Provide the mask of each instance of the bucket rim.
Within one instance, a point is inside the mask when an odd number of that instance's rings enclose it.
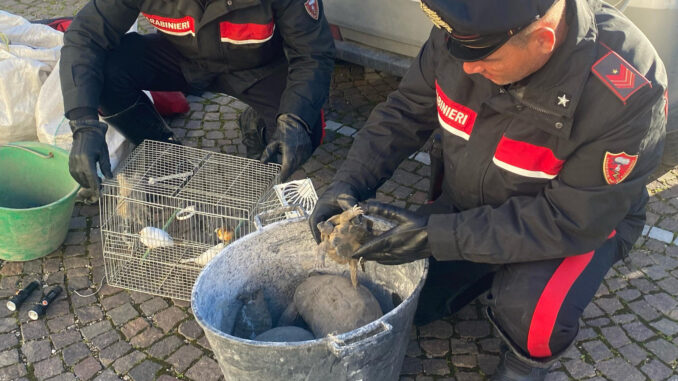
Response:
[[[41,210],[64,202],[74,196],[80,188],[80,184],[74,181],[75,185],[73,189],[65,195],[58,199],[47,204],[29,208],[12,208],[0,206],[0,211],[16,212]],[[21,142],[12,142],[5,145],[0,145],[0,149],[5,148],[12,145],[17,146],[34,148],[38,149],[42,148],[56,151],[63,155],[68,155],[68,151],[55,145],[39,142],[23,141]]]
[[[265,226],[259,230],[250,233],[235,241],[222,250],[202,269],[195,282],[191,294],[191,309],[197,322],[207,332],[208,328],[210,333],[224,339],[235,341],[241,344],[248,345],[254,347],[271,347],[292,348],[297,349],[301,347],[309,347],[324,344],[329,345],[332,341],[340,340],[351,337],[354,332],[372,324],[386,323],[388,319],[392,318],[405,308],[413,296],[420,292],[427,277],[429,266],[429,260],[424,258],[414,262],[425,261],[422,275],[411,294],[390,311],[379,318],[362,326],[350,331],[335,335],[327,335],[321,338],[310,340],[291,342],[279,342],[259,341],[242,338],[225,333],[206,320],[202,313],[195,308],[193,303],[198,286],[202,282],[203,276],[212,265],[216,266],[217,259],[227,255],[229,250],[236,250],[246,239],[256,239],[255,237],[268,231],[284,225],[289,224],[307,221],[307,217],[297,217],[275,222]]]

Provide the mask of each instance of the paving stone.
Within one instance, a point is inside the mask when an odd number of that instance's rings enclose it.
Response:
[[[671,336],[675,335],[678,331],[678,323],[675,322],[668,319],[664,319],[650,324],[653,325],[652,326],[666,335]]]
[[[663,339],[659,339],[654,341],[649,342],[644,346],[648,349],[658,357],[658,358],[667,363],[672,363],[678,359],[678,347],[675,345]]]
[[[179,381],[179,379],[170,376],[166,374],[163,374],[157,378],[157,381]]]
[[[616,295],[628,302],[636,299],[642,295],[637,289],[633,288],[628,288],[630,289],[626,289],[616,292]]]
[[[55,349],[58,350],[71,344],[81,340],[81,335],[75,330],[69,330],[50,335],[50,338]]]
[[[569,361],[563,361],[562,364],[572,376],[576,380],[580,380],[586,378],[595,376],[595,368],[589,364],[586,363],[580,359],[576,359]]]
[[[155,358],[159,358],[163,359],[173,352],[177,348],[184,342],[176,336],[169,336],[159,341],[149,348],[148,353],[151,356]]]
[[[639,346],[634,343],[625,346],[618,349],[618,350],[623,357],[633,365],[636,366],[646,359],[649,354]]]
[[[51,333],[57,332],[62,330],[74,324],[74,319],[73,315],[63,315],[65,316],[60,316],[49,320],[48,319],[46,323]]]
[[[202,381],[207,381],[218,380],[221,375],[221,371],[217,363],[213,360],[205,356],[203,356],[200,360],[193,365],[185,374],[189,378]]]
[[[84,358],[90,355],[91,353],[88,347],[82,342],[78,342],[62,350],[62,356],[65,364],[70,367],[74,365]]]
[[[90,356],[76,365],[73,369],[78,379],[83,380],[88,380],[92,378],[98,371],[102,369],[101,364],[94,357]]]
[[[673,374],[673,370],[668,367],[658,360],[654,359],[648,363],[644,365],[640,368],[649,378],[651,380],[662,380],[666,379]]]
[[[103,318],[103,313],[100,307],[94,305],[83,307],[76,310],[76,314],[78,319],[81,323],[86,324],[95,321],[97,321]]]
[[[203,330],[195,320],[187,320],[180,324],[178,330],[180,334],[191,340],[197,339],[203,335]]]
[[[22,345],[21,350],[24,355],[29,363],[34,363],[43,360],[47,358],[51,355],[51,345],[49,339],[39,340],[26,342]]]
[[[80,330],[85,339],[91,341],[94,337],[111,329],[112,329],[111,323],[106,320],[99,322],[84,327]]]
[[[477,365],[477,357],[472,355],[453,355],[450,360],[453,365],[458,368],[475,368]]]
[[[605,344],[598,340],[593,340],[595,341],[586,342],[581,345],[596,363],[602,360],[610,358],[614,356]]]
[[[159,339],[163,336],[162,331],[154,327],[150,327],[131,339],[130,342],[134,347],[141,348],[145,348],[149,346]]]
[[[612,359],[603,361],[597,364],[597,368],[607,377],[613,380],[626,381],[641,381],[646,379],[638,370],[622,359],[617,357]]]
[[[2,352],[0,352],[0,367],[2,367],[10,365],[18,362],[19,358],[19,353],[17,349],[12,349]]]
[[[150,326],[148,322],[142,317],[139,317],[127,323],[122,327],[121,326],[121,331],[125,337],[128,340],[140,332],[144,329]]]
[[[448,338],[452,336],[454,332],[454,328],[447,322],[441,320],[437,320],[433,322],[419,328],[419,333],[420,337],[430,337],[444,339]]]
[[[17,345],[19,341],[18,337],[13,333],[9,333],[5,334],[0,334],[0,351],[13,347]]]
[[[140,305],[141,312],[145,315],[150,316],[161,310],[162,310],[168,307],[168,305],[166,301],[159,297],[156,297],[146,301]]]
[[[111,296],[109,296],[101,300],[101,304],[106,311],[113,309],[131,301],[129,294],[125,292],[117,293]]]
[[[111,310],[107,312],[108,315],[116,326],[120,326],[125,323],[140,315],[129,302],[122,305]]]
[[[202,354],[201,350],[191,345],[184,345],[176,351],[169,357],[165,360],[179,373],[182,373],[190,366],[192,362],[199,358]]]
[[[613,314],[618,311],[624,308],[623,306],[615,296],[610,298],[599,298],[594,302],[603,309],[607,314]]]
[[[99,359],[103,365],[107,367],[116,360],[126,354],[132,348],[131,345],[123,341],[119,341],[102,350],[99,354]]]
[[[109,345],[120,340],[120,336],[116,330],[110,330],[102,334],[97,336],[91,340],[91,342],[97,350],[101,350],[105,348]]]
[[[627,333],[633,340],[643,342],[651,337],[655,336],[655,333],[641,323],[639,322],[631,322],[633,323],[626,324],[622,326]]]
[[[447,360],[435,359],[425,359],[421,361],[424,373],[428,375],[446,375],[450,373],[450,369],[448,365]]]
[[[610,327],[605,327],[600,329],[607,342],[615,348],[618,348],[627,344],[630,343],[630,340],[623,330],[618,326],[614,326]]]
[[[434,357],[444,357],[449,351],[450,346],[448,340],[443,340],[437,339],[439,340],[422,340],[420,344],[421,349],[426,353],[427,357],[431,358]]]
[[[23,376],[27,375],[26,365],[19,363],[17,364],[11,365],[0,369],[0,380],[15,380]]]
[[[132,380],[137,381],[151,381],[156,380],[156,374],[162,367],[162,366],[149,360],[146,360],[141,363],[128,372]]]
[[[498,366],[500,362],[500,358],[498,356],[494,355],[481,354],[477,356],[478,367],[483,373],[487,375],[491,375],[495,373]]]
[[[465,321],[459,322],[455,324],[455,328],[458,334],[463,337],[475,338],[479,338],[487,336],[490,334],[490,325],[488,321],[482,320],[484,321],[478,320],[474,321]]]
[[[131,369],[137,364],[148,357],[143,353],[136,350],[118,359],[113,363],[113,367],[117,373],[122,374],[127,373]]]
[[[664,314],[668,314],[672,311],[678,306],[678,302],[676,299],[665,293],[657,293],[659,294],[647,295],[645,296],[645,300],[652,306],[662,313]]]
[[[114,372],[109,369],[105,369],[101,374],[94,378],[94,381],[121,381],[121,380]]]
[[[153,296],[146,293],[139,292],[135,291],[130,291],[132,292],[129,292],[130,297],[132,298],[135,304],[140,304],[147,300],[152,298]]]
[[[60,358],[56,356],[50,358],[39,362],[34,364],[34,368],[33,373],[35,377],[39,380],[44,380],[62,373],[64,370],[62,362]]]
[[[43,320],[37,320],[26,323],[22,324],[21,328],[23,340],[26,341],[37,339],[47,336],[49,333],[45,324]]]
[[[156,314],[153,318],[155,325],[160,328],[166,333],[174,327],[178,323],[182,320],[188,316],[179,308],[173,306],[162,311]]]

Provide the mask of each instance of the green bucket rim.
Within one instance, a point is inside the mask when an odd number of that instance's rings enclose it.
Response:
[[[13,142],[5,144],[0,144],[0,149],[11,147],[21,147],[33,149],[43,148],[47,150],[54,150],[62,155],[68,155],[69,152],[57,146],[39,142]],[[12,208],[0,206],[0,211],[29,211],[43,209],[64,202],[75,194],[80,188],[80,184],[74,181],[75,185],[74,189],[62,197],[50,203],[39,206],[28,208]],[[43,154],[43,151],[38,153]]]

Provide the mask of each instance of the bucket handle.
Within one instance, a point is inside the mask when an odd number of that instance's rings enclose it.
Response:
[[[297,204],[293,204],[291,205],[277,208],[259,213],[254,216],[254,224],[257,230],[261,230],[265,225],[262,221],[262,217],[263,218],[271,217],[284,216],[286,220],[289,213],[297,213],[298,217],[308,218],[308,215],[303,207]]]
[[[54,157],[54,156],[53,152],[48,152],[48,154],[44,154],[40,152],[26,147],[14,145],[12,144],[2,144],[4,145],[0,145],[0,148],[5,147],[10,147],[19,149],[32,153],[45,159],[49,159]]]
[[[384,322],[374,321],[366,326],[339,336],[329,336],[330,340],[328,344],[329,349],[336,357],[340,359],[351,353],[365,351],[370,347],[378,344],[381,338],[391,333],[393,328],[391,324]]]

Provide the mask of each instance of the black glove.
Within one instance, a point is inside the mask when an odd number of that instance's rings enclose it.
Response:
[[[89,198],[88,202],[97,201],[99,193],[100,180],[97,174],[97,169],[96,164],[98,163],[103,174],[109,178],[113,178],[105,136],[107,129],[107,125],[97,120],[71,120],[70,124],[73,135],[73,142],[69,158],[69,171],[72,176],[83,188],[88,189],[87,193]]]
[[[277,161],[277,154],[281,154],[282,158],[281,162],[282,166],[280,174],[282,181],[288,177],[312,155],[313,151],[309,128],[301,118],[293,114],[281,114],[277,119],[277,128],[272,138],[272,142],[266,146],[265,150],[261,157],[261,162],[266,163],[272,161]]]
[[[333,182],[319,198],[311,215],[309,218],[309,222],[312,233],[317,243],[320,243],[320,233],[317,227],[318,223],[326,220],[333,216],[351,208],[359,202],[359,195],[356,189],[350,184],[343,182]]]
[[[431,251],[428,242],[427,226],[428,222],[428,216],[424,216],[399,207],[374,201],[370,201],[360,205],[366,214],[382,217],[388,220],[398,223],[398,225],[384,233],[372,239],[363,245],[354,253],[353,258],[358,259],[362,257],[365,260],[374,260],[382,264],[391,265],[406,263],[431,256]]]

